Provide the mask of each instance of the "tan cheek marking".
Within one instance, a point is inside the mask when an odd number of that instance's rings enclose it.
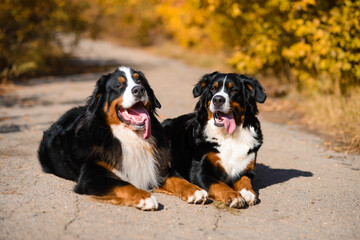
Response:
[[[210,110],[209,107],[211,103],[211,101],[208,101],[207,107],[208,109],[208,121],[212,119],[213,118],[213,114]]]
[[[150,103],[148,102],[145,106],[146,109],[149,113],[150,109]]]
[[[236,114],[236,118],[235,121],[237,125],[243,124],[245,119],[244,114],[245,110],[239,105],[239,103],[231,101],[231,103],[230,104],[232,109],[235,110]]]
[[[107,108],[105,112],[106,116],[106,120],[108,124],[108,125],[119,124],[121,123],[117,115],[117,111],[116,106],[117,106],[121,105],[123,101],[122,96],[115,100],[109,105],[111,106]],[[105,106],[106,108],[107,106],[107,102]]]

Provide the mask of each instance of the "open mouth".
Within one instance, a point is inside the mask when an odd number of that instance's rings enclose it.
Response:
[[[231,133],[235,130],[236,126],[236,125],[233,112],[231,112],[228,114],[218,111],[216,111],[213,115],[214,121],[214,125],[218,127],[225,127],[227,133]]]
[[[117,114],[120,120],[121,121],[126,124],[131,126],[134,130],[144,130],[144,139],[146,139],[150,138],[151,134],[151,126],[150,117],[148,112],[145,108],[142,102],[137,103],[131,107],[126,109],[121,107],[118,107],[118,109]]]

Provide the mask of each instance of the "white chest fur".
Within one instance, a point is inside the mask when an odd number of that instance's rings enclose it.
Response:
[[[152,137],[147,140],[143,139],[143,132],[134,131],[128,128],[123,125],[112,125],[111,127],[114,136],[120,141],[122,148],[122,156],[118,156],[122,158],[122,165],[121,169],[113,170],[114,174],[118,175],[121,179],[128,182],[132,184],[138,188],[145,190],[149,190],[154,187],[158,185],[159,180],[159,175],[157,171],[157,162],[152,152],[152,145],[155,145],[155,141]]]
[[[249,150],[261,144],[255,138],[257,135],[253,127],[250,127],[245,129],[241,126],[237,126],[235,130],[232,134],[227,133],[224,127],[218,127],[213,124],[214,119],[210,119],[205,127],[204,133],[207,141],[216,143],[220,146],[216,147],[219,152],[218,156],[221,160],[221,164],[229,176],[229,180],[237,176],[242,173],[255,157],[255,153],[248,154]]]

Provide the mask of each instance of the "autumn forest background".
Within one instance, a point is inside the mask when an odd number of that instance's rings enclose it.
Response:
[[[2,84],[7,84],[36,76],[59,73],[61,67],[72,55],[63,51],[61,37],[70,34],[74,37],[74,45],[82,37],[104,39],[133,47],[146,47],[160,54],[191,60],[191,64],[201,65],[219,70],[225,69],[255,76],[269,88],[268,92],[273,97],[269,104],[271,110],[288,113],[295,110],[296,120],[331,138],[326,144],[336,150],[348,152],[360,152],[360,1],[352,0],[160,0],[90,0],[86,1],[76,0],[2,0],[0,4],[0,79]]]

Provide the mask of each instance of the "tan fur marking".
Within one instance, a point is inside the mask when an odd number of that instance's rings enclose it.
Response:
[[[233,189],[236,191],[242,191],[240,190],[245,189],[252,192],[255,196],[257,196],[252,187],[251,181],[249,177],[245,176],[242,176],[238,181],[234,183]]]
[[[216,82],[214,83],[214,87],[218,88],[219,84],[220,83]]]
[[[107,163],[102,161],[98,161],[97,163],[96,161],[96,164],[110,171],[112,171],[114,169],[111,165]]]
[[[255,164],[256,166],[255,160],[252,160],[249,164],[245,169],[245,171],[255,171]]]
[[[201,88],[206,86],[206,83],[205,82],[201,82],[200,84]]]
[[[182,178],[176,177],[168,177],[162,186],[154,190],[154,191],[163,193],[177,196],[184,200],[185,201],[187,201],[189,197],[194,195],[194,194],[197,190],[201,190],[202,189],[197,186],[192,184],[186,180]]]
[[[212,119],[213,118],[213,114],[210,110],[209,107],[211,103],[211,99],[209,102],[208,100],[208,107],[207,105],[208,113],[208,121]]]
[[[108,125],[119,124],[121,123],[117,115],[117,106],[121,105],[123,101],[122,96],[116,99],[111,103],[109,107],[107,103],[105,104],[104,111],[106,115],[106,120],[108,124]]]
[[[138,73],[134,73],[133,76],[135,79],[138,79],[139,75]]]
[[[150,111],[150,102],[148,102],[145,106],[146,109],[149,113]]]
[[[246,85],[252,92],[253,88],[250,84],[249,84]]]
[[[123,186],[117,186],[112,189],[109,193],[103,196],[92,196],[95,200],[107,202],[112,204],[121,205],[131,206],[136,207],[140,202],[140,201],[150,197],[151,195],[150,193],[143,190],[139,189],[134,186],[130,184],[129,185]]]
[[[231,81],[228,85],[229,90],[230,89],[233,88],[234,85]]]
[[[240,196],[240,193],[235,191],[226,184],[223,182],[218,181],[215,183],[210,185],[209,192],[208,190],[209,196],[209,197],[215,200],[225,202],[223,203],[227,203],[229,201],[231,201]]]
[[[245,119],[244,114],[245,110],[239,105],[239,103],[231,101],[230,106],[231,104],[231,109],[233,109],[236,113],[236,117],[235,121],[237,125],[243,124]]]
[[[121,77],[118,78],[118,80],[120,83],[124,83],[125,82],[125,78],[121,76]]]
[[[224,171],[225,171],[222,165],[221,164],[221,160],[218,156],[217,153],[213,152],[210,152],[206,154],[207,158],[211,163],[214,167],[219,168]]]

